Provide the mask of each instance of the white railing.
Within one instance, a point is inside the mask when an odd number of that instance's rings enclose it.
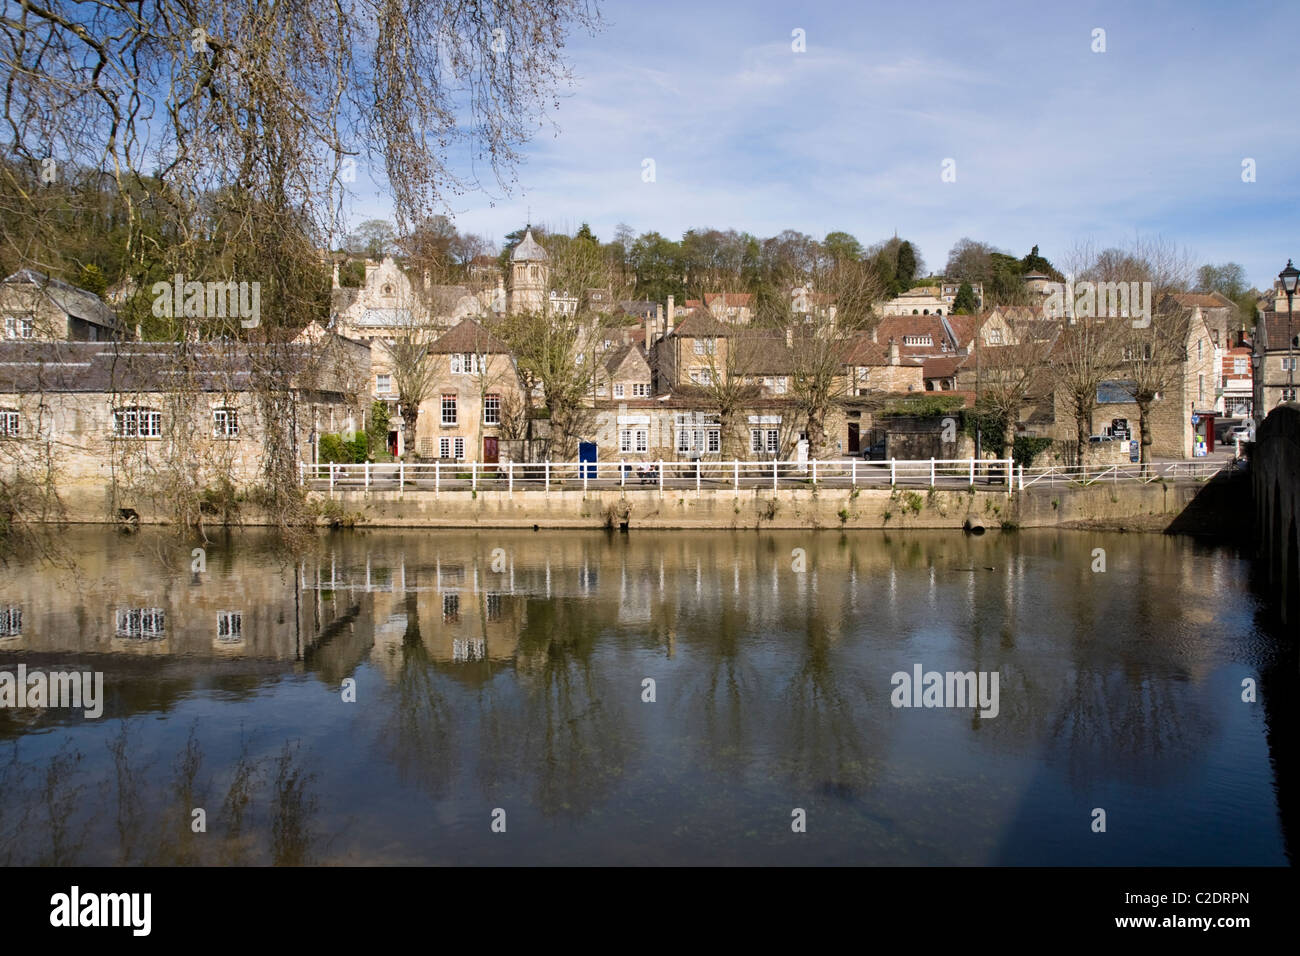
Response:
[[[1017,489],[1024,489],[1038,483],[1053,485],[1059,483],[1086,485],[1102,482],[1136,481],[1142,483],[1149,483],[1160,480],[1207,480],[1223,470],[1233,467],[1232,461],[1194,461],[1102,466],[1054,466],[1026,469],[1020,466],[1017,477]]]
[[[910,486],[960,488],[982,485],[1013,491],[1015,471],[1010,459],[845,460],[671,461],[620,460],[593,462],[494,463],[446,461],[428,463],[336,464],[300,464],[300,480],[311,487],[334,489],[405,490],[433,491],[436,495],[445,490],[497,491],[569,489],[629,488],[686,490],[760,488]]]

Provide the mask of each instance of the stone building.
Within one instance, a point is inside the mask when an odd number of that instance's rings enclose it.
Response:
[[[95,294],[30,269],[25,269],[8,276],[0,285],[0,340],[37,341],[105,341],[128,338],[127,332],[114,312]]]
[[[289,462],[314,463],[321,434],[350,434],[364,427],[370,349],[333,335],[320,342],[269,347],[227,342],[191,343],[0,343],[0,458],[11,474],[48,477],[60,494],[71,490],[109,516],[118,508],[166,497],[177,485],[196,493],[228,483],[239,489],[260,484],[269,453]]]
[[[532,237],[531,229],[527,229],[524,238],[510,254],[510,268],[509,311],[514,313],[540,311],[547,305],[550,269],[548,252]]]
[[[1257,422],[1262,421],[1272,409],[1284,402],[1296,401],[1300,380],[1296,364],[1300,356],[1300,312],[1293,316],[1286,311],[1285,296],[1275,301],[1275,308],[1261,312],[1256,325],[1256,333],[1253,345],[1254,399],[1253,413]]]
[[[435,342],[430,349],[435,361],[433,385],[421,406],[417,421],[417,455],[427,459],[490,462],[500,461],[500,440],[522,437],[522,394],[514,360],[505,344],[475,320],[467,318]]]

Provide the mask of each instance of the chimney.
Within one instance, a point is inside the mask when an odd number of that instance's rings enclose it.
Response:
[[[661,323],[661,327],[664,328],[664,337],[670,336],[673,333],[675,317],[675,307],[667,313],[666,325]]]
[[[337,260],[333,263],[332,276],[332,288],[336,289],[340,288],[340,265]]]
[[[871,332],[871,339],[872,343],[877,343],[877,328],[873,325]]]
[[[645,321],[645,347],[647,354],[650,352],[653,342],[653,338],[655,326],[655,321],[647,317]]]
[[[667,299],[667,325],[670,329],[673,324],[675,316],[675,296],[669,295]]]
[[[427,268],[423,272],[423,285],[426,292],[430,287],[431,283],[430,272]]]
[[[888,352],[889,365],[893,366],[899,366],[901,360],[899,347],[895,339],[892,336],[889,341]]]

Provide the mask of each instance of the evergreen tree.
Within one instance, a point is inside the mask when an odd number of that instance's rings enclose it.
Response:
[[[963,281],[953,304],[953,313],[963,315],[971,314],[977,309],[978,305],[972,286],[968,281]]]

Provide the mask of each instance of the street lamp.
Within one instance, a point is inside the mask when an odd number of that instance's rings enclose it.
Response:
[[[1288,259],[1287,267],[1278,274],[1287,297],[1288,305],[1287,333],[1288,339],[1288,389],[1294,401],[1294,375],[1295,367],[1294,344],[1295,338],[1292,327],[1292,311],[1293,298],[1297,288],[1297,281],[1300,277],[1300,271],[1295,268],[1290,259]]]

